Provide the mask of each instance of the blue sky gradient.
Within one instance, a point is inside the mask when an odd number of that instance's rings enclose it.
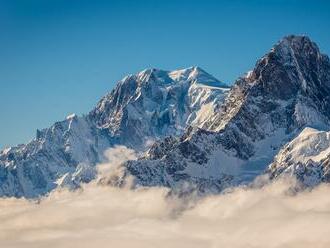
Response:
[[[36,128],[44,128],[72,113],[88,113],[102,96],[112,89],[117,81],[127,74],[137,72],[145,68],[153,67],[169,70],[198,65],[224,82],[231,84],[236,78],[252,68],[257,60],[270,49],[272,45],[282,37],[289,34],[307,34],[320,46],[323,53],[330,54],[330,1],[282,0],[211,1],[163,0],[125,1],[43,0],[0,0],[0,106],[1,110],[0,131],[0,148],[26,142],[34,137]]]

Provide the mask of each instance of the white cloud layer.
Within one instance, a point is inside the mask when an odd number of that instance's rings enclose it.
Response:
[[[39,203],[31,202],[21,199],[0,199],[0,247],[49,248],[58,247],[71,248],[97,247],[144,248],[181,247],[179,248],[228,247],[232,248],[241,247],[290,247],[302,248],[307,247],[330,247],[330,189],[329,185],[323,185],[309,192],[303,192],[293,196],[286,192],[290,184],[284,181],[280,181],[257,189],[249,189],[239,188],[228,194],[208,197],[194,201],[189,201],[167,197],[168,190],[164,188],[155,188],[132,190],[99,185],[92,183],[75,192],[62,191],[53,193]]]

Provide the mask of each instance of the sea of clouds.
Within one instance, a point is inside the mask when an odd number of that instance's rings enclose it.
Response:
[[[297,194],[290,193],[291,182],[284,180],[279,181],[259,187],[242,187],[234,189],[228,193],[203,197],[179,198],[168,194],[168,188],[146,188],[134,189],[113,187],[95,182],[85,185],[81,189],[74,191],[63,190],[52,192],[49,196],[37,201],[31,201],[12,198],[0,199],[0,247],[48,248],[59,247],[69,248],[94,247],[147,248],[178,247],[182,248],[225,247],[235,248],[240,247],[295,247],[299,248],[310,247],[330,247],[330,186],[322,185],[310,191],[304,191]],[[135,158],[135,152],[120,146],[106,152],[110,159],[109,163],[99,165],[99,175],[122,173],[119,165],[123,160]]]

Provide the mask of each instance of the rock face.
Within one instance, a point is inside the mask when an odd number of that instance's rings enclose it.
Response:
[[[120,81],[112,92],[102,98],[95,108],[87,115],[80,117],[72,115],[48,128],[37,132],[36,138],[27,144],[6,149],[0,152],[0,196],[35,197],[46,193],[58,186],[66,186],[75,187],[82,182],[88,182],[95,177],[95,164],[104,160],[103,154],[106,149],[115,145],[124,145],[139,151],[145,150],[149,142],[161,139],[169,135],[181,135],[187,126],[198,126],[206,122],[208,115],[197,114],[204,111],[206,105],[210,113],[216,112],[230,88],[198,67],[192,67],[187,69],[169,72],[150,68],[135,75],[129,75]]]
[[[230,185],[234,185],[243,181],[249,181],[264,171],[279,149],[306,126],[324,129],[329,128],[330,106],[330,65],[329,58],[321,53],[315,43],[305,36],[288,36],[275,45],[267,54],[258,61],[254,69],[243,77],[238,79],[228,94],[223,105],[210,115],[200,128],[190,129],[180,138],[157,143],[139,161],[131,161],[126,164],[128,174],[135,176],[137,185],[163,185],[171,187],[175,187],[187,181],[194,183],[202,191],[219,191]]]

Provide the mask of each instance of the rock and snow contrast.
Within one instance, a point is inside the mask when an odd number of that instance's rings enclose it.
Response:
[[[175,187],[187,181],[192,182],[201,191],[218,192],[229,186],[236,185],[243,182],[248,182],[264,171],[271,162],[280,148],[298,134],[306,126],[322,129],[329,128],[330,108],[330,63],[328,57],[321,54],[317,46],[309,38],[302,36],[288,36],[283,39],[258,61],[253,71],[238,79],[229,92],[224,102],[216,112],[207,119],[200,128],[190,129],[180,138],[168,139],[153,145],[146,155],[138,160],[126,163],[127,172],[136,178],[136,184],[145,186],[162,185],[170,187]]]
[[[80,117],[72,115],[48,128],[37,132],[36,138],[28,144],[6,149],[0,153],[0,196],[35,197],[44,194],[59,186],[78,187],[81,182],[88,182],[96,176],[95,164],[104,161],[104,150],[117,145],[124,145],[141,153],[137,161],[129,161],[123,165],[124,172],[119,180],[122,183],[126,176],[133,176],[135,186],[164,186],[174,188],[183,188],[190,185],[202,192],[219,192],[230,186],[248,182],[266,171],[274,178],[287,174],[293,175],[307,185],[314,185],[329,179],[329,156],[330,98],[330,61],[326,55],[321,54],[316,44],[304,36],[287,36],[280,41],[264,56],[257,62],[254,69],[237,80],[230,88],[201,69],[196,67],[171,72],[154,69],[148,69],[134,75],[130,75],[119,81],[114,90],[100,100],[96,107],[87,115]]]
[[[315,186],[322,182],[330,182],[330,132],[322,131],[307,127],[295,138],[283,147],[276,156],[273,162],[269,167],[269,174],[274,178],[285,175],[286,176],[292,176],[299,180],[305,186]]]
[[[207,116],[199,113],[206,109],[211,113],[215,113],[222,103],[229,88],[224,84],[198,67],[191,67],[191,68],[169,72],[155,69],[147,69],[135,75],[131,75],[118,82],[117,86],[112,92],[101,99],[97,106],[89,115],[94,121],[99,129],[106,129],[112,137],[116,139],[116,143],[120,143],[138,150],[143,150],[148,142],[170,135],[181,135],[187,126],[194,125],[198,126],[207,121]]]
[[[46,193],[59,186],[77,187],[81,182],[88,182],[96,176],[95,164],[104,161],[104,150],[117,145],[124,145],[139,151],[144,151],[150,142],[161,139],[170,135],[181,135],[187,126],[199,126],[206,122],[208,115],[198,113],[215,113],[222,103],[229,88],[224,84],[198,67],[192,67],[186,69],[169,72],[155,69],[148,69],[134,75],[130,75],[119,81],[114,90],[100,100],[96,107],[87,115],[80,117],[72,115],[48,128],[37,132],[36,138],[27,144],[9,148],[0,152],[0,196],[35,197]]]

